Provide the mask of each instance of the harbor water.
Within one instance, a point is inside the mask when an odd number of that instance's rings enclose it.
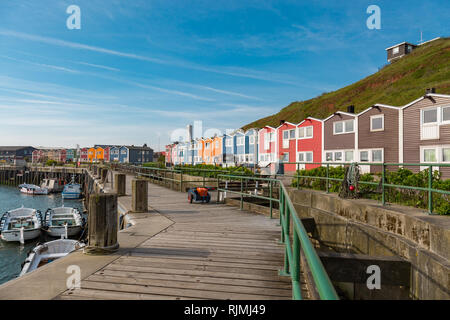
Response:
[[[81,200],[63,200],[61,194],[55,194],[34,196],[30,195],[22,194],[17,187],[0,186],[0,216],[7,211],[18,208],[22,206],[39,210],[43,213],[49,208],[61,207],[63,204],[68,207],[73,207],[77,208],[82,212],[83,205]],[[40,242],[48,241],[53,239],[45,239],[41,237],[31,241],[27,241],[23,246],[16,242],[10,243],[0,240],[0,284],[10,280],[18,276],[21,270],[21,265],[25,259],[29,251],[31,250]]]

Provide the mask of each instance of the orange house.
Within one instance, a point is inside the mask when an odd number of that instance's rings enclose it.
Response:
[[[96,157],[96,149],[94,148],[89,148],[88,151],[88,162],[94,162]]]
[[[104,158],[104,149],[100,147],[97,147],[96,149],[96,153],[95,158],[97,162],[103,162]]]
[[[202,140],[204,141],[204,145],[203,162],[207,164],[212,164],[213,162],[213,139],[209,138]]]
[[[215,165],[220,164],[223,162],[222,159],[222,138],[217,136],[213,138],[212,145],[212,163],[217,164]]]

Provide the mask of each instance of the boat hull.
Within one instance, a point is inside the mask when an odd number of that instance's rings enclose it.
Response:
[[[1,237],[4,241],[11,242],[20,242],[20,230],[6,230],[1,232]],[[34,239],[40,236],[41,231],[40,228],[38,229],[30,229],[24,230],[24,239],[25,241]]]
[[[81,195],[80,193],[64,193],[64,191],[62,194],[62,198],[65,199],[78,199],[82,196]]]
[[[45,232],[49,235],[53,237],[58,237],[65,236],[66,234],[65,228],[64,226],[60,226],[56,227],[50,226]],[[69,226],[67,229],[67,233],[68,237],[78,235],[82,230],[82,226]]]

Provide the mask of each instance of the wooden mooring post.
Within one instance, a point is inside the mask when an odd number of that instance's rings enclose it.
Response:
[[[90,254],[108,254],[115,251],[120,247],[117,240],[118,226],[118,212],[117,195],[112,193],[96,193],[90,195],[88,206],[89,210],[88,221],[88,244],[83,253]]]
[[[138,179],[133,179],[132,182],[132,211],[135,212],[147,212],[148,210],[148,183],[146,180]]]
[[[126,175],[124,174],[119,173],[114,175],[114,191],[118,196],[122,196],[126,195]]]

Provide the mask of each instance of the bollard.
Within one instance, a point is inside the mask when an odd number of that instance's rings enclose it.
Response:
[[[115,251],[120,247],[117,241],[118,225],[117,217],[118,215],[117,195],[112,193],[104,194],[95,193],[97,194],[91,194],[89,198],[88,208],[89,212],[88,219],[88,242],[87,246],[84,250],[84,253],[89,254],[107,254]]]
[[[145,180],[133,179],[132,182],[132,212],[147,212],[148,210],[148,182]]]
[[[118,196],[122,196],[126,195],[126,175],[124,174],[120,174],[120,173],[114,175],[114,192],[117,193]]]

